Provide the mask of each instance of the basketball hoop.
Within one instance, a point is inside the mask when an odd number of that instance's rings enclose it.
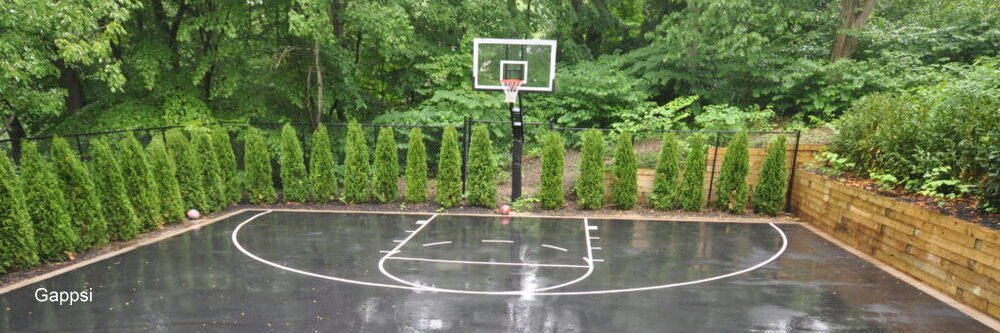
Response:
[[[517,101],[518,91],[519,88],[524,81],[517,79],[505,79],[500,81],[503,87],[503,91],[506,97],[505,99],[507,103],[514,103]]]

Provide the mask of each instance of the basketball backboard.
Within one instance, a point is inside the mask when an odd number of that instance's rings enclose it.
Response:
[[[556,41],[552,40],[498,39],[476,38],[474,42],[473,55],[473,74],[474,90],[491,90],[500,91],[505,90],[500,80],[511,79],[519,79],[523,81],[518,90],[524,92],[553,92],[555,83]]]

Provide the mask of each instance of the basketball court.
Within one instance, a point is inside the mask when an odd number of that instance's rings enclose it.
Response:
[[[120,331],[429,332],[656,332],[743,331],[990,332],[991,328],[794,223],[696,222],[423,214],[248,210],[197,229],[99,261],[0,295],[0,326],[19,331]],[[93,300],[69,305],[35,300],[38,288],[49,290],[92,290]]]

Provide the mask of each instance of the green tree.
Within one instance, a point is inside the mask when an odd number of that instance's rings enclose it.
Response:
[[[427,160],[427,153],[421,129],[417,127],[410,129],[407,151],[405,177],[406,182],[405,199],[407,203],[421,203],[427,201],[427,185],[426,187],[428,169]]]
[[[557,209],[562,207],[565,202],[565,197],[563,188],[564,166],[564,144],[562,138],[558,133],[553,131],[546,135],[542,155],[542,169],[539,193],[539,200],[543,209]]]
[[[655,209],[662,210],[669,210],[675,208],[678,190],[678,178],[680,174],[680,153],[676,137],[672,134],[668,133],[663,136],[661,149],[653,183],[652,192],[649,197],[650,206]]]
[[[180,188],[184,201],[185,209],[198,209],[206,212],[210,208],[204,186],[202,160],[198,155],[198,151],[181,130],[170,130],[166,132],[167,150],[171,155],[177,168],[176,172]]]
[[[61,187],[50,165],[38,151],[35,143],[29,142],[23,146],[20,169],[24,191],[23,192],[27,208],[28,214],[32,219],[34,227],[34,237],[37,244],[37,252],[41,260],[48,261],[56,261],[65,259],[69,253],[74,252],[80,241],[73,227],[70,216],[66,209],[67,203],[64,195],[61,191]]]
[[[580,174],[575,188],[578,205],[583,209],[598,209],[602,208],[604,201],[604,143],[603,134],[597,130],[589,130],[584,133],[582,147],[580,162]]]
[[[236,157],[233,149],[228,130],[224,127],[217,127],[212,130],[212,141],[216,157],[220,165],[220,171],[225,184],[227,204],[234,204],[239,202],[242,198],[242,192],[237,167]]]
[[[142,222],[143,230],[152,230],[161,226],[164,222],[161,205],[159,185],[153,175],[150,164],[140,143],[130,132],[123,140],[117,142],[117,149],[120,156],[119,160],[128,193],[131,195],[133,207]]]
[[[258,129],[250,128],[245,133],[245,168],[247,193],[251,204],[258,204],[273,203],[276,199],[272,176],[271,153],[263,136]]]
[[[200,154],[198,154],[202,163],[201,167],[203,186],[207,204],[210,206],[206,211],[216,211],[224,208],[228,199],[226,184],[222,175],[221,167],[216,155],[216,151],[211,133],[207,132],[202,128],[197,131],[192,131],[191,134],[194,146]]]
[[[355,121],[351,121],[348,126],[345,151],[344,172],[344,193],[345,201],[349,203],[361,203],[370,201],[371,197],[371,192],[369,188],[369,156],[367,143],[364,136],[364,131],[360,124]]]
[[[779,134],[772,142],[768,148],[766,157],[763,163],[757,186],[754,188],[753,199],[753,205],[756,212],[772,215],[776,215],[784,206],[787,183],[787,168],[785,162],[785,137]]]
[[[175,222],[182,221],[185,217],[184,203],[176,173],[176,167],[173,160],[170,156],[163,141],[159,139],[154,139],[146,147],[148,159],[155,179],[158,183],[160,206],[160,213],[164,221],[169,222]]]
[[[24,202],[25,198],[21,190],[21,185],[11,161],[4,155],[0,160],[0,273],[15,269],[26,268],[36,265],[39,260],[32,222]]]
[[[111,239],[123,241],[134,239],[142,229],[142,225],[131,203],[130,196],[119,164],[112,149],[105,140],[99,138],[90,141],[90,150],[93,158],[91,166],[93,174],[96,175],[96,182],[98,186],[105,217],[108,219],[108,227]]]
[[[399,171],[398,154],[393,129],[390,127],[382,127],[379,132],[376,144],[372,178],[373,192],[376,202],[383,203],[394,201],[398,196],[398,181]]]
[[[492,142],[490,138],[488,129],[482,124],[473,127],[470,145],[469,156],[467,188],[468,192],[467,199],[470,205],[482,207],[492,207],[496,204],[497,198],[497,186],[496,181],[497,169],[493,161],[493,157]]]
[[[748,202],[748,185],[746,179],[750,169],[749,162],[748,141],[747,132],[740,132],[733,139],[727,147],[720,173],[717,191],[716,208],[736,214],[742,214]]]
[[[283,197],[286,202],[307,202],[309,199],[309,190],[308,177],[305,166],[302,147],[295,129],[289,124],[285,124],[281,131],[281,152],[279,158]]]
[[[100,194],[87,167],[66,140],[60,137],[55,137],[52,141],[50,151],[56,173],[60,181],[59,183],[68,203],[68,211],[71,215],[76,234],[81,238],[77,250],[82,250],[106,244],[109,240],[108,225],[100,199]]]
[[[336,168],[332,152],[332,147],[330,137],[325,126],[321,125],[314,131],[311,139],[310,164],[310,180],[309,182],[312,187],[313,201],[320,203],[326,203],[335,200],[337,196],[338,185],[336,177]]]
[[[452,127],[445,127],[442,137],[442,144],[439,156],[436,183],[436,188],[435,199],[441,207],[448,208],[453,207],[459,204],[462,199],[461,158],[459,147],[457,131]]]
[[[697,211],[703,208],[704,204],[704,182],[706,163],[706,153],[703,139],[700,136],[696,135],[689,140],[689,150],[685,161],[684,172],[678,197],[678,203],[681,209],[689,211]]]
[[[627,132],[621,132],[618,137],[615,153],[614,166],[612,170],[611,185],[611,202],[617,209],[631,209],[635,207],[637,198],[637,165],[636,156],[632,142],[632,135]]]

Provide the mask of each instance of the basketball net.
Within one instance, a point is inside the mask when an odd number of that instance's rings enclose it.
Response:
[[[517,101],[518,91],[519,88],[524,81],[517,79],[506,79],[501,81],[503,87],[503,91],[505,95],[505,99],[507,103],[514,103]]]

